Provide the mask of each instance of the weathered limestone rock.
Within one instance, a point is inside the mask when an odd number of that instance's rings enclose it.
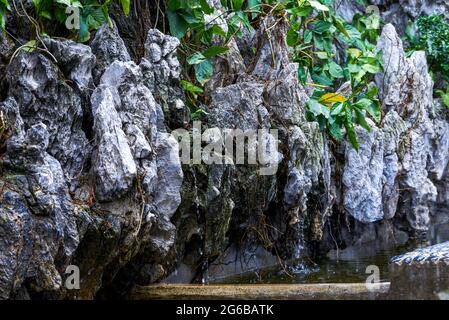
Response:
[[[358,153],[347,141],[346,145],[346,153],[345,166],[342,180],[344,188],[344,205],[347,212],[360,221],[365,223],[377,221],[382,219],[384,215],[382,205],[383,173],[384,169],[383,160],[384,155],[383,144],[383,132],[373,125],[370,133],[362,128],[357,127],[356,131],[359,143],[359,149]]]
[[[161,133],[157,141],[156,145],[157,159],[156,157],[157,167],[157,175],[156,190],[153,199],[153,204],[155,208],[155,211],[170,218],[172,217],[181,202],[180,191],[183,179],[183,174],[179,157],[179,150],[178,143],[173,136],[166,133]]]
[[[136,166],[125,134],[122,129],[122,122],[116,110],[116,105],[119,98],[107,87],[99,87],[92,96],[92,106],[94,121],[94,130],[98,146],[93,157],[94,165],[94,170],[96,177],[96,193],[99,201],[109,201],[120,197],[127,193],[133,185],[137,172]]]
[[[285,35],[287,34],[288,25],[284,22],[277,23],[274,18],[272,16],[268,16],[262,21],[262,25],[257,34],[257,48],[255,62],[251,70],[251,74],[261,80],[266,80],[275,78],[278,75],[279,71],[290,63],[288,48]],[[276,22],[276,28],[269,28]]]
[[[244,74],[247,67],[241,54],[236,39],[231,39],[230,41],[226,41],[220,37],[214,35],[213,40],[214,45],[227,47],[228,51],[225,53],[212,59],[213,69],[213,74],[210,80],[205,85],[207,91],[212,92],[216,89],[221,87],[225,87],[235,82],[238,76]],[[212,0],[208,0],[208,3],[215,9],[213,13],[205,16],[206,23],[209,23],[210,29],[214,24],[219,25],[224,32],[228,32],[229,29],[228,24],[229,19],[232,19],[233,14],[228,14],[222,5],[220,1]]]
[[[383,143],[384,147],[383,172],[383,185],[382,196],[384,219],[392,219],[396,213],[399,199],[399,187],[398,176],[400,168],[398,153],[399,142],[401,141],[406,130],[406,124],[393,109],[385,115],[382,123],[384,128],[382,129],[384,137]]]
[[[152,92],[154,97],[161,107],[164,112],[167,123],[169,127],[176,128],[187,126],[190,120],[190,110],[185,104],[185,99],[184,92],[179,83],[180,79],[181,67],[177,57],[177,49],[180,43],[177,38],[165,35],[157,29],[150,29],[145,42],[145,54],[140,64],[141,69],[145,80],[145,84]]]
[[[92,71],[94,67],[96,59],[90,47],[85,45],[74,42],[70,40],[55,40],[47,37],[43,40],[48,49],[57,60],[60,67],[68,79],[74,82],[77,87],[82,91],[86,90],[92,87],[93,84],[92,79]]]
[[[292,63],[285,66],[279,73],[273,81],[269,83],[267,90],[268,103],[273,117],[283,125],[296,125],[304,121],[304,112],[305,104],[310,99],[304,87],[299,84],[297,73],[298,68],[297,64]]]
[[[422,15],[441,14],[448,14],[449,5],[446,1],[442,0],[399,0],[400,4],[403,8],[403,10],[413,18],[416,18]]]
[[[218,88],[212,95],[212,102],[208,110],[209,114],[209,122],[212,127],[225,128],[232,129],[237,128],[243,131],[260,128],[260,124],[268,113],[264,105],[263,99],[264,85],[252,82],[243,82],[223,88]]]
[[[96,63],[93,72],[93,77],[96,84],[98,84],[103,73],[110,64],[116,60],[124,62],[132,60],[122,39],[119,35],[115,21],[113,23],[112,29],[108,23],[104,24],[96,33],[95,36],[90,45],[93,53],[96,57]]]
[[[0,220],[1,224],[0,233],[0,299],[6,299],[14,295],[24,285],[38,291],[56,291],[61,289],[62,280],[59,270],[64,270],[77,247],[79,240],[73,206],[66,183],[63,171],[58,161],[46,152],[49,143],[50,135],[45,125],[41,123],[33,124],[26,133],[22,131],[24,126],[19,113],[19,109],[12,99],[0,105],[0,110],[4,112],[8,121],[15,124],[14,133],[9,139],[6,156],[2,163],[3,173],[0,183]]]
[[[318,186],[320,179],[320,174],[322,170],[322,160],[324,156],[324,145],[322,133],[320,132],[317,124],[313,123],[306,123],[300,128],[296,126],[290,128],[289,139],[289,145],[290,155],[289,168],[287,182],[284,189],[284,197],[283,202],[286,210],[290,212],[292,223],[298,223],[307,210],[307,198],[313,186]]]
[[[405,212],[411,227],[417,230],[426,230],[429,223],[430,208],[436,199],[437,193],[436,187],[431,180],[427,166],[428,160],[432,155],[433,145],[432,138],[434,134],[433,124],[429,116],[433,103],[433,83],[427,71],[426,55],[422,52],[415,52],[410,58],[406,58],[402,46],[402,42],[396,32],[395,28],[391,25],[385,25],[378,46],[378,50],[382,51],[386,68],[384,74],[378,77],[377,83],[381,90],[380,95],[383,101],[383,110],[388,111],[394,109],[404,121],[407,133],[399,142],[397,153],[401,161],[399,187],[409,191],[402,197],[405,199],[401,209]]]
[[[115,152],[118,156],[117,161],[106,161],[103,166],[99,160],[94,163],[94,167],[97,173],[97,183],[105,173],[115,178],[111,186],[100,182],[96,190],[110,190],[102,196],[103,200],[111,200],[117,197],[115,184],[124,184],[118,189],[122,195],[132,187],[133,181],[136,176],[136,166],[143,172],[138,174],[145,192],[152,197],[152,207],[159,213],[171,217],[180,203],[180,190],[183,176],[179,159],[178,144],[174,138],[164,133],[158,132],[158,107],[150,91],[144,84],[143,76],[140,68],[132,62],[124,62],[114,61],[102,75],[101,84],[93,95],[93,105],[96,124],[104,122],[104,112],[110,111],[111,122],[96,130],[97,136],[104,140],[100,145],[108,146],[105,150],[98,149],[98,156],[107,159],[111,156],[111,141],[107,139],[112,139],[118,142],[113,144],[118,148]],[[116,171],[109,167],[114,162]],[[101,109],[96,111],[94,110],[97,104]],[[110,136],[104,132],[111,132]],[[114,172],[119,174],[114,177]]]
[[[15,47],[13,41],[7,36],[6,36],[4,32],[0,32],[0,74],[3,76],[0,76],[0,97],[2,93],[3,93],[6,80],[4,76],[6,73],[6,68],[13,53]]]
[[[83,115],[80,96],[66,83],[61,78],[58,68],[46,57],[36,52],[30,53],[21,52],[9,65],[7,76],[9,87],[9,95],[15,98],[19,106],[21,115],[25,124],[29,127],[40,122],[45,124],[50,135],[47,152],[60,162],[69,183],[79,175],[83,168],[86,155],[88,142],[84,133],[81,129]]]
[[[190,128],[190,115],[180,83],[181,69],[177,56],[179,40],[152,29],[146,37],[136,39],[136,49],[128,45],[127,51],[116,27],[102,26],[89,47],[72,42],[45,38],[46,45],[59,62],[37,51],[31,53],[21,52],[12,62],[6,75],[9,96],[0,106],[7,125],[0,152],[0,298],[35,296],[77,298],[106,297],[118,288],[124,293],[130,285],[159,281],[177,269],[187,281],[199,281],[206,275],[207,267],[216,280],[224,273],[231,275],[278,262],[278,258],[303,258],[309,249],[326,251],[342,244],[349,248],[371,241],[386,243],[404,243],[415,230],[426,230],[431,220],[442,220],[449,207],[449,137],[448,114],[435,106],[424,54],[419,52],[406,59],[400,38],[392,25],[385,26],[378,48],[384,53],[385,72],[377,77],[383,112],[382,123],[374,125],[371,132],[357,128],[360,146],[358,154],[350,145],[326,138],[317,124],[304,121],[304,107],[313,91],[297,82],[297,65],[292,62],[285,40],[287,25],[268,15],[254,33],[249,32],[246,39],[229,42],[230,51],[214,61],[215,77],[206,85],[204,125],[212,129],[203,143],[222,142],[213,134],[222,129],[252,130],[276,128],[279,135],[267,135],[256,145],[264,148],[263,155],[276,165],[271,175],[261,175],[262,164],[222,165],[181,165],[178,143],[169,131],[179,127]],[[80,266],[82,290],[66,292],[62,285],[64,267],[69,264]],[[405,8],[412,15],[432,3],[407,1]],[[217,12],[205,20],[220,18],[224,28],[230,16],[216,17]],[[337,92],[351,94],[347,82]],[[220,0],[207,0],[216,8],[220,8]],[[144,56],[140,63],[131,62],[129,51],[135,59]],[[233,263],[235,259],[245,259],[244,265]],[[351,15],[356,9],[340,8]],[[203,160],[211,156],[205,152]]]
[[[372,12],[379,14],[382,20],[388,23],[392,23],[397,29],[401,36],[404,35],[406,27],[411,20],[415,20],[421,16],[425,15],[442,14],[449,15],[449,4],[444,0],[371,0],[367,2],[368,6],[359,4],[354,1],[348,0],[344,0],[334,3],[335,7],[336,13],[343,17],[346,21],[351,21],[355,14],[368,14]]]

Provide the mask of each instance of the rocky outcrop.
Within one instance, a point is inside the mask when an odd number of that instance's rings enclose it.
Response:
[[[58,67],[48,58],[36,52],[30,53],[21,52],[10,64],[7,73],[7,77],[9,89],[8,94],[17,101],[21,116],[28,127],[41,122],[46,125],[49,135],[48,152],[60,162],[69,183],[77,177],[83,169],[88,147],[86,136],[81,127],[83,114],[80,94],[66,82],[62,78]]]
[[[377,45],[384,57],[384,72],[376,77],[383,112],[381,124],[371,123],[372,131],[356,127],[360,147],[358,152],[347,142],[334,141],[321,132],[318,124],[306,121],[304,108],[313,90],[297,80],[297,64],[292,63],[285,40],[286,24],[267,15],[255,33],[229,44],[229,53],[214,60],[215,77],[206,85],[203,125],[207,132],[185,131],[187,138],[199,137],[204,150],[198,163],[192,160],[181,163],[179,142],[171,133],[176,129],[192,129],[191,118],[180,83],[182,69],[176,56],[180,41],[151,28],[142,42],[142,60],[135,53],[129,54],[119,34],[124,21],[102,27],[88,46],[65,40],[43,39],[51,55],[20,51],[7,67],[1,55],[0,68],[6,68],[7,96],[0,104],[0,110],[6,122],[5,147],[0,144],[0,298],[94,298],[126,293],[130,286],[158,282],[205,282],[289,260],[374,241],[389,245],[425,230],[448,212],[449,117],[433,96],[433,82],[427,70],[425,53],[417,52],[407,59],[395,26],[387,24]],[[232,139],[244,141],[246,135],[259,131],[266,133],[243,145],[243,161],[234,153],[229,158],[217,157],[216,151],[226,147],[222,129],[240,129]],[[80,290],[67,290],[64,284],[68,265],[76,265],[80,271]],[[247,163],[256,149],[260,151],[255,162]],[[219,0],[209,2],[220,9]]]
[[[346,20],[351,21],[355,14],[367,14],[374,13],[379,15],[383,21],[394,24],[401,36],[405,34],[406,27],[411,22],[424,15],[443,14],[449,17],[449,4],[444,0],[372,0],[366,1],[368,5],[363,5],[355,1],[347,0],[343,0],[335,3],[335,11]]]
[[[118,34],[118,30],[114,22],[112,28],[107,24],[103,25],[96,33],[94,38],[91,43],[92,51],[96,58],[95,66],[92,75],[96,84],[98,84],[102,75],[108,66],[116,60],[124,62],[132,60],[131,59],[127,49],[122,39]]]
[[[431,118],[433,107],[433,83],[427,72],[427,64],[424,52],[415,52],[410,58],[406,58],[402,49],[402,43],[392,25],[387,25],[384,29],[378,48],[384,52],[384,59],[386,66],[384,74],[378,82],[383,100],[385,110],[395,109],[405,122],[406,130],[405,136],[399,143],[398,153],[401,163],[401,169],[399,183],[400,188],[408,190],[403,197],[403,209],[407,214],[407,218],[413,228],[418,230],[428,228],[430,209],[437,196],[437,190],[432,180],[428,163],[434,152],[435,139],[439,140],[434,131],[434,121],[441,121]],[[438,151],[446,154],[449,150],[444,147]],[[443,158],[440,166],[447,167],[447,162]]]
[[[142,250],[151,251],[162,262],[173,243],[175,229],[169,220],[180,204],[180,189],[183,178],[177,141],[166,132],[161,108],[154,99],[141,68],[130,60],[124,62],[103,47],[93,50],[99,54],[99,64],[95,65],[96,59],[89,47],[69,41],[44,39],[54,61],[37,52],[29,53],[21,52],[9,65],[7,75],[9,98],[0,105],[7,127],[7,146],[2,160],[1,197],[0,211],[2,219],[0,255],[1,275],[1,298],[24,297],[36,294],[58,297],[92,298],[100,288],[112,280],[117,272]],[[71,262],[80,268],[82,289],[74,293],[66,291],[64,285],[64,270]],[[88,108],[93,120],[92,128],[86,134],[93,134],[93,140],[88,143],[83,125],[83,108]],[[107,66],[96,90],[88,94],[90,102],[84,99],[93,84],[92,70],[99,74],[103,66]],[[108,37],[115,37],[115,44],[122,40],[111,30]],[[167,74],[167,81],[173,78],[173,74]],[[116,50],[116,46],[109,46],[110,51]]]
[[[79,236],[76,224],[76,210],[69,193],[63,170],[59,162],[47,152],[50,139],[50,135],[45,124],[41,122],[31,125],[25,132],[25,124],[20,115],[18,104],[12,98],[0,104],[0,109],[14,126],[14,134],[8,142],[8,152],[2,163],[3,176],[0,183],[2,192],[0,196],[1,202],[0,210],[2,224],[0,242],[0,298],[5,299],[21,293],[24,286],[28,286],[37,292],[61,290],[62,282],[60,270],[65,270],[79,243]]]

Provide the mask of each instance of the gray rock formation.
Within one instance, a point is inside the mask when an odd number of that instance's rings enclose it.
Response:
[[[2,163],[4,173],[0,183],[2,191],[1,196],[0,212],[2,219],[2,227],[0,233],[0,298],[6,299],[12,296],[25,284],[38,291],[57,291],[62,289],[62,278],[59,270],[64,270],[76,250],[79,241],[75,210],[60,163],[46,152],[49,143],[50,135],[43,123],[34,124],[25,132],[23,122],[20,117],[19,109],[14,100],[9,100],[0,105],[0,109],[11,122],[15,124],[14,134],[8,142],[8,152]]]
[[[436,200],[437,190],[430,178],[428,170],[428,158],[432,155],[433,144],[432,137],[434,133],[432,120],[429,115],[432,111],[433,105],[433,83],[427,71],[426,55],[422,52],[415,52],[410,58],[406,58],[402,46],[402,42],[391,24],[384,27],[378,47],[384,54],[384,60],[386,65],[385,72],[378,81],[378,85],[382,88],[381,93],[384,103],[384,109],[389,110],[393,108],[404,119],[407,133],[401,141],[397,152],[401,162],[401,178],[399,182],[400,188],[406,189],[411,194],[407,201],[408,205],[404,207],[409,221],[414,229],[424,229],[428,227],[431,203]]]
[[[365,129],[357,128],[357,135],[360,147],[358,152],[348,143],[346,143],[346,153],[345,166],[342,178],[344,196],[343,203],[348,213],[361,222],[367,223],[381,220],[384,216],[382,204],[383,177],[384,167],[384,159],[383,132],[374,127],[369,133]]]
[[[96,56],[96,63],[92,75],[97,85],[106,68],[113,62],[117,60],[125,62],[131,60],[129,53],[122,39],[119,35],[115,22],[113,22],[112,28],[106,23],[96,32],[95,36],[90,45],[92,49],[92,53]]]
[[[81,44],[68,40],[55,40],[46,37],[44,40],[45,45],[52,54],[57,60],[59,67],[63,70],[65,77],[69,80],[73,81],[76,86],[82,91],[86,90],[92,87],[92,71],[96,62],[96,58],[89,46]]]
[[[372,131],[356,127],[360,149],[356,151],[346,142],[334,141],[321,132],[318,124],[305,121],[304,108],[313,90],[297,82],[297,64],[292,63],[285,39],[287,25],[268,15],[256,31],[228,44],[230,52],[214,60],[214,77],[205,87],[203,127],[209,129],[203,137],[203,164],[181,164],[178,142],[170,132],[177,128],[191,129],[190,115],[180,83],[182,68],[177,58],[179,40],[152,28],[140,40],[142,48],[129,50],[120,36],[126,24],[120,20],[111,28],[106,24],[98,31],[89,46],[70,41],[45,38],[44,42],[52,56],[37,51],[30,53],[21,51],[11,62],[5,75],[7,91],[0,86],[2,127],[0,142],[0,298],[82,298],[109,297],[112,292],[125,294],[131,285],[143,285],[163,280],[196,282],[216,279],[295,258],[304,259],[312,250],[324,253],[341,245],[347,247],[349,254],[368,241],[379,241],[382,247],[406,242],[408,237],[449,216],[449,114],[433,96],[433,83],[428,71],[424,53],[417,52],[407,59],[400,38],[394,26],[387,23],[377,44],[384,57],[384,72],[376,77],[383,112],[381,124],[372,124]],[[257,146],[274,170],[266,175],[267,163],[234,164],[235,156],[224,163],[205,164],[215,155],[209,145],[224,147],[220,129],[241,129],[242,133],[273,128],[277,130],[244,147],[245,160]],[[403,17],[446,8],[444,2],[404,1],[400,10],[388,1],[381,1]],[[71,264],[80,267],[80,290],[65,290],[65,268]],[[1,36],[0,71],[5,69],[14,47],[10,40]],[[360,9],[345,0],[339,9],[347,18]],[[208,0],[217,10],[221,9],[219,0]],[[225,29],[230,16],[224,15],[221,21]],[[347,93],[348,86],[344,83],[339,92]],[[186,132],[189,139],[198,132]]]
[[[145,42],[145,54],[140,64],[142,70],[146,85],[153,93],[154,98],[161,106],[168,124],[175,128],[186,126],[190,120],[190,110],[185,104],[185,99],[183,90],[179,84],[181,69],[177,56],[177,48],[180,43],[177,38],[165,35],[157,29],[150,29]]]
[[[66,82],[62,78],[57,66],[42,54],[36,52],[30,53],[21,52],[10,64],[7,73],[7,77],[9,88],[9,96],[14,97],[18,103],[21,116],[28,127],[41,122],[45,124],[50,135],[49,137],[48,152],[60,162],[69,183],[79,175],[83,169],[87,151],[88,143],[85,134],[81,129],[83,114],[80,95]]]

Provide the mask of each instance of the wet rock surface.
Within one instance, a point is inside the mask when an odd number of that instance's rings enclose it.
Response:
[[[391,284],[389,295],[394,299],[428,299],[435,300],[442,299],[449,288],[449,241],[432,246],[423,248],[398,256],[392,258],[390,262],[390,267],[392,275]]]
[[[237,164],[181,163],[179,143],[170,132],[179,128],[191,128],[191,117],[180,82],[181,67],[177,58],[178,40],[151,28],[142,41],[142,59],[133,61],[120,35],[123,21],[101,27],[89,46],[68,41],[44,39],[55,60],[37,51],[29,53],[22,51],[7,64],[13,45],[1,37],[0,70],[6,70],[4,81],[7,85],[0,107],[6,126],[7,140],[0,150],[0,298],[101,298],[124,295],[132,286],[160,282],[203,282],[292,259],[301,259],[341,247],[350,247],[374,240],[391,244],[399,234],[403,240],[428,229],[431,224],[449,217],[449,115],[445,110],[435,115],[432,79],[428,73],[425,54],[419,51],[407,58],[395,27],[387,23],[377,46],[383,53],[386,70],[376,78],[384,119],[369,132],[357,127],[360,149],[357,153],[348,143],[329,140],[320,130],[318,124],[304,120],[304,108],[313,90],[297,81],[297,65],[291,61],[285,39],[285,24],[278,24],[268,16],[255,34],[233,44],[229,54],[214,61],[215,76],[207,86],[204,127],[248,131],[277,128],[277,135],[269,133],[258,143],[264,147],[263,155],[271,163]],[[81,279],[79,290],[66,290],[64,284],[67,265],[79,266]],[[432,8],[431,3],[404,1],[404,9],[410,16]],[[223,142],[211,130],[203,142],[214,142],[222,148]],[[358,8],[342,8],[348,15]],[[445,3],[435,2],[435,6],[444,8]]]

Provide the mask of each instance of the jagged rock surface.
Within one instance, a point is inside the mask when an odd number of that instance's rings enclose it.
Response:
[[[335,243],[349,247],[375,241],[390,245],[428,227],[449,214],[449,115],[432,96],[433,84],[427,70],[425,55],[419,51],[406,59],[401,39],[393,25],[386,25],[378,44],[385,61],[385,72],[376,78],[384,119],[369,132],[357,127],[360,149],[357,153],[349,144],[329,141],[316,124],[305,121],[304,107],[313,90],[297,82],[297,65],[291,62],[285,39],[286,25],[267,16],[256,33],[246,35],[246,39],[229,43],[230,53],[214,60],[215,77],[207,84],[204,123],[210,129],[202,141],[223,148],[219,129],[253,130],[276,128],[278,135],[268,134],[257,144],[275,170],[268,175],[266,163],[244,164],[181,164],[178,141],[170,134],[171,130],[190,127],[190,115],[180,83],[181,68],[176,53],[180,41],[151,28],[142,40],[143,51],[141,61],[132,61],[118,30],[123,22],[101,28],[89,46],[61,40],[43,39],[57,62],[38,52],[20,52],[11,62],[6,71],[7,98],[0,102],[0,109],[6,121],[6,147],[0,146],[0,298],[83,298],[108,297],[113,292],[125,293],[130,286],[161,281],[206,281],[276,263],[279,259],[302,258],[308,255],[312,246],[324,252],[335,249]],[[409,16],[445,7],[445,2],[400,1]],[[80,290],[66,290],[64,286],[65,268],[71,264],[80,267]],[[11,56],[13,45],[1,38],[0,71]],[[349,16],[359,7],[345,7],[340,8]],[[215,8],[220,8],[219,0],[208,0]],[[345,221],[348,228],[335,222]],[[203,160],[212,158],[205,152]]]

